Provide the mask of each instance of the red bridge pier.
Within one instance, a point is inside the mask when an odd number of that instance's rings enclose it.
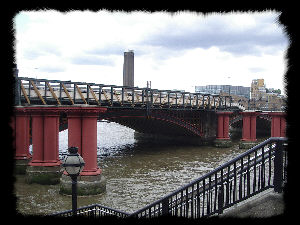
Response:
[[[225,111],[221,111],[223,112],[217,112],[218,120],[217,138],[216,139],[214,143],[215,146],[218,147],[228,147],[232,146],[232,143],[229,136],[229,121],[230,115],[234,112]]]
[[[106,183],[105,178],[102,174],[102,170],[98,167],[97,162],[97,121],[99,110],[97,109],[83,109],[79,110],[71,111],[67,114],[68,120],[68,147],[74,146],[78,147],[78,152],[83,158],[85,162],[85,166],[83,170],[78,178],[77,190],[79,195],[93,195],[98,194],[105,191],[106,187]],[[65,194],[72,194],[71,185],[71,179],[64,173],[61,178],[60,187],[60,193]]]
[[[240,140],[239,148],[250,148],[256,145],[256,140],[257,142],[256,135],[256,118],[258,114],[257,112],[253,111],[250,112],[241,112],[243,120],[242,137],[241,142]]]
[[[242,119],[243,123],[242,132],[242,138],[240,141],[239,148],[251,148],[257,144],[256,133],[256,118],[261,114],[267,115],[267,116],[271,121],[271,137],[286,137],[285,129],[286,130],[285,112],[264,112],[248,111],[240,112]],[[217,136],[214,145],[217,147],[228,147],[232,146],[232,144],[229,136],[230,116],[234,113],[229,111],[221,111],[216,113],[218,117]]]
[[[271,127],[271,137],[285,137],[286,135],[286,126],[285,113],[281,112],[273,112],[269,114],[272,116]]]
[[[68,147],[75,146],[79,148],[79,152],[85,161],[85,165],[84,169],[78,178],[78,195],[97,194],[105,190],[105,179],[102,175],[102,171],[97,164],[97,120],[99,113],[106,112],[105,108],[89,106],[72,106],[66,107],[46,106],[44,107],[15,107],[15,115],[12,120],[11,124],[15,138],[15,145],[16,151],[15,155],[16,163],[19,167],[23,166],[22,174],[26,173],[26,180],[28,183],[51,184],[56,184],[60,183],[60,192],[66,194],[71,193],[71,182],[68,176],[62,174],[61,167],[61,162],[59,158],[59,118],[62,112],[67,114],[69,126],[68,135]],[[29,137],[30,121],[31,119],[32,137],[32,157],[29,153]],[[15,172],[20,173],[20,169]]]
[[[27,166],[32,156],[29,152],[29,141],[30,117],[25,113],[21,111],[16,111],[15,115],[11,118],[11,125],[13,133],[13,139],[14,141],[13,146],[16,150],[15,155],[15,173],[18,174],[25,174]]]

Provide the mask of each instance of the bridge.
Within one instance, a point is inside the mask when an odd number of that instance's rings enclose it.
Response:
[[[271,137],[285,137],[285,112],[266,112],[245,110],[244,106],[232,101],[231,96],[225,96],[169,90],[159,90],[155,89],[68,81],[29,78],[15,76],[15,100],[14,115],[10,124],[14,130],[17,168],[26,168],[29,182],[46,183],[59,183],[61,175],[59,171],[61,162],[59,158],[58,144],[58,135],[60,130],[68,128],[68,146],[77,146],[79,154],[84,158],[86,164],[81,176],[92,177],[99,176],[100,180],[102,171],[97,164],[97,121],[104,119],[116,122],[131,128],[140,133],[150,134],[159,136],[164,135],[191,140],[195,140],[199,143],[214,142],[216,146],[230,146],[229,126],[242,120],[242,143],[256,143],[256,118],[263,118],[271,123]],[[33,147],[33,156],[29,152],[30,140]],[[44,173],[51,174],[50,178],[40,177]]]
[[[84,195],[101,193],[105,188],[101,169],[97,166],[97,121],[104,119],[116,122],[131,128],[141,133],[163,135],[170,135],[176,137],[193,138],[202,143],[208,140],[213,140],[216,146],[226,146],[230,141],[229,128],[239,122],[242,126],[242,143],[256,144],[256,124],[257,118],[267,121],[270,125],[271,138],[247,151],[242,155],[161,199],[131,214],[97,204],[78,209],[78,214],[96,217],[106,215],[114,215],[120,217],[153,217],[161,215],[172,215],[196,218],[219,214],[231,206],[272,187],[276,192],[281,192],[286,178],[287,157],[283,147],[286,142],[285,133],[286,125],[284,112],[246,110],[244,106],[232,101],[231,96],[224,96],[168,90],[159,90],[155,89],[66,81],[28,78],[16,76],[14,115],[10,123],[14,133],[15,146],[16,172],[26,174],[28,183],[51,184],[61,183],[60,189],[62,193],[70,193],[70,182],[67,176],[60,173],[60,165],[58,135],[61,130],[68,128],[68,146],[77,146],[79,153],[84,159],[86,164],[78,180],[80,193]],[[54,215],[67,216],[72,214],[68,210]],[[33,154],[29,154],[29,146],[32,142]]]

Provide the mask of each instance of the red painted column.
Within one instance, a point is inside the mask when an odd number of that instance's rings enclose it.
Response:
[[[101,172],[100,168],[98,168],[97,163],[97,115],[85,115],[82,119],[82,156],[84,159],[86,164],[81,174],[82,175],[99,175]]]
[[[12,116],[10,121],[9,124],[10,128],[11,126],[12,132],[12,139],[13,137],[12,143],[13,141],[12,146],[14,150],[16,146],[15,142],[16,144],[15,138],[16,140],[16,121],[15,123],[16,119],[15,116]]]
[[[281,119],[281,132],[280,133],[281,137],[286,137],[286,121],[284,116],[282,116]]]
[[[255,141],[257,140],[256,137],[256,113],[254,113],[253,115],[252,113],[250,120],[251,120],[251,124],[250,137],[251,141]]]
[[[223,139],[230,139],[229,136],[229,115],[230,115],[229,113],[225,113],[223,119],[224,117],[223,122],[224,122],[223,125]]]
[[[223,113],[217,113],[218,115],[218,126],[217,139],[223,139],[223,135],[224,137],[223,132],[224,126]]]
[[[16,147],[15,159],[27,159],[31,158],[31,154],[29,152],[29,132],[30,118],[28,115],[21,113],[21,114],[17,112],[15,118],[14,122],[12,123],[14,131],[15,137],[15,149]]]
[[[285,117],[285,113],[279,112],[270,113],[270,114],[272,118],[271,125],[271,137],[284,137],[286,136],[285,132],[286,126]]]
[[[242,139],[243,141],[247,141],[250,140],[250,116],[245,114],[243,116],[243,124],[242,135]]]
[[[46,114],[44,117],[44,163],[47,163],[49,167],[50,166],[60,165],[59,154],[59,127],[58,129],[59,123],[59,118],[58,114]]]
[[[28,164],[31,166],[59,166],[61,163],[59,159],[58,153],[59,149],[58,137],[59,133],[58,127],[59,121],[59,113],[55,112],[46,111],[50,109],[41,110],[32,112],[32,142],[33,154],[32,161]]]
[[[33,166],[39,164],[43,162],[44,155],[43,152],[43,137],[44,139],[43,130],[43,115],[41,114],[34,114],[36,115],[32,115],[32,149],[33,153],[31,162],[28,164]]]
[[[256,116],[257,116],[256,112],[242,112],[243,120],[242,140],[243,141],[256,141]]]
[[[230,139],[229,136],[229,117],[232,112],[217,112],[218,116],[218,126],[217,139]]]
[[[82,133],[81,122],[81,116],[79,115],[75,115],[71,114],[73,115],[68,115],[68,147],[78,147],[78,152],[82,157],[81,144],[81,137]]]
[[[73,146],[78,147],[78,152],[83,158],[85,162],[85,166],[83,170],[80,175],[83,176],[92,176],[101,174],[101,170],[97,164],[97,123],[98,111],[94,111],[88,108],[82,108],[79,110],[73,110],[68,113],[68,146],[71,147]]]

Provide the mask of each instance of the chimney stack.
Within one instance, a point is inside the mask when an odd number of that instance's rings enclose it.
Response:
[[[133,50],[128,50],[128,52],[124,52],[124,56],[123,73],[123,86],[127,86],[134,87],[134,54]]]

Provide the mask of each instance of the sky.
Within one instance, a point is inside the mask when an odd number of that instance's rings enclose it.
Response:
[[[198,12],[186,11],[179,11],[173,14],[161,11],[156,12],[136,11],[131,12],[102,10],[97,12],[89,11],[72,11],[63,13],[55,10],[39,11],[21,11],[14,17],[15,41],[14,45],[16,53],[15,58],[20,77],[30,77],[46,79],[69,80],[83,82],[91,82],[99,84],[118,85],[123,85],[123,73],[124,51],[134,50],[134,85],[140,87],[146,87],[147,81],[151,81],[152,88],[164,90],[171,90],[175,89],[195,92],[195,86],[208,85],[229,85],[250,87],[253,79],[264,79],[266,87],[280,89],[284,93],[284,75],[287,69],[285,55],[289,44],[289,40],[278,20],[280,12],[274,11],[240,12],[203,14]]]

